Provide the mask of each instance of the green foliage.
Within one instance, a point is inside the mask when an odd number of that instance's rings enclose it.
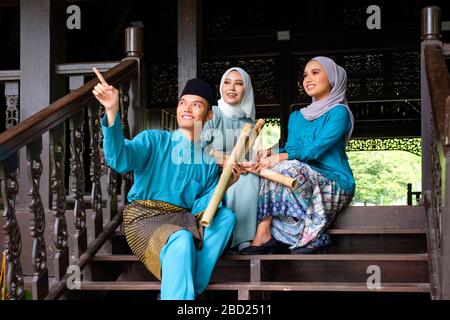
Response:
[[[25,290],[24,299],[27,300],[33,300],[32,293],[31,291],[27,290]]]
[[[406,204],[407,188],[407,183],[412,183],[413,191],[421,190],[421,161],[420,157],[408,152],[400,151],[359,151],[357,152],[348,152],[349,161],[356,181],[356,188],[353,203],[360,203],[380,205]]]
[[[280,135],[280,126],[276,125],[266,124],[261,132],[262,140],[262,149],[266,149],[271,147],[274,145],[279,143]]]

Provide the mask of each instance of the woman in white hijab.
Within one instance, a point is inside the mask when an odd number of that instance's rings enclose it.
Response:
[[[229,155],[237,141],[243,126],[247,123],[254,125],[255,119],[255,109],[253,89],[249,75],[242,69],[238,67],[234,67],[227,70],[222,76],[219,89],[221,98],[218,102],[218,106],[213,106],[213,119],[207,122],[204,127],[202,135],[202,145],[208,151],[212,148]],[[237,217],[237,221],[231,245],[232,249],[239,252],[244,248],[248,246],[253,239],[256,231],[256,224],[257,204],[259,185],[259,177],[242,170],[240,179],[227,190],[227,207],[234,211]]]
[[[297,189],[291,190],[281,185],[261,178],[258,206],[258,226],[255,238],[251,245],[244,250],[246,254],[261,254],[273,252],[280,242],[288,246],[292,254],[304,254],[321,252],[330,245],[331,241],[326,229],[334,219],[335,215],[351,202],[354,193],[355,183],[345,150],[346,144],[352,135],[354,121],[345,96],[347,79],[345,70],[327,57],[315,57],[306,64],[304,72],[303,86],[307,94],[312,97],[312,103],[305,108],[291,114],[288,126],[288,140],[284,149],[280,149],[279,153],[270,155],[270,152],[265,152],[253,169],[258,170],[269,168],[279,173],[293,177],[298,181]]]

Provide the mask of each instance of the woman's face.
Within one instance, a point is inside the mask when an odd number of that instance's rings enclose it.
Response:
[[[317,101],[321,100],[325,98],[329,95],[331,89],[330,86],[327,74],[321,64],[317,61],[313,60],[308,63],[305,68],[304,73],[303,86],[306,92],[309,96],[314,97]]]
[[[245,91],[244,86],[244,82],[239,72],[233,70],[228,73],[225,77],[221,90],[221,95],[225,102],[230,105],[234,106],[240,103],[244,96]]]

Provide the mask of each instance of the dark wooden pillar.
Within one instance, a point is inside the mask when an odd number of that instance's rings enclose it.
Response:
[[[200,58],[200,54],[199,50],[201,46],[201,0],[178,0],[178,93],[180,94],[185,84],[188,79],[197,77]]]
[[[20,80],[20,119],[24,120],[43,108],[65,94],[65,83],[62,79],[58,79],[54,72],[54,64],[64,62],[65,52],[65,2],[54,0],[20,0],[20,69],[21,73]],[[41,180],[40,192],[44,206],[49,208],[49,136],[47,132],[43,137],[42,161],[44,165]],[[28,194],[31,188],[28,180],[25,148],[23,148],[20,155],[20,169],[18,206],[29,206],[30,200]]]
[[[279,76],[280,82],[279,86],[280,90],[280,123],[281,127],[280,142],[280,146],[284,147],[285,142],[287,141],[288,127],[288,121],[290,113],[290,105],[292,101],[292,81],[296,81],[298,79],[293,79],[291,49],[291,41],[287,40],[279,41],[280,47],[280,63]]]

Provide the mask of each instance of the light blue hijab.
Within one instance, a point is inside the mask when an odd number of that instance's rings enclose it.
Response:
[[[220,94],[221,98],[218,102],[218,106],[221,111],[223,115],[230,119],[249,118],[255,121],[255,110],[254,95],[251,81],[250,77],[246,71],[241,68],[237,67],[232,67],[226,71],[222,76],[219,89]],[[224,83],[225,77],[232,71],[237,71],[241,76],[243,80],[244,84],[244,95],[242,100],[239,105],[232,106],[225,102],[222,96],[222,87]]]
[[[348,111],[351,122],[351,127],[346,136],[347,143],[350,140],[354,126],[354,118],[352,113],[348,106],[348,104],[345,96],[346,90],[347,75],[345,69],[335,63],[332,59],[322,56],[318,56],[310,60],[318,61],[323,67],[328,77],[331,89],[330,94],[325,98],[317,102],[314,97],[312,98],[313,102],[305,108],[300,109],[300,111],[306,120],[312,121],[338,105],[344,105]]]

